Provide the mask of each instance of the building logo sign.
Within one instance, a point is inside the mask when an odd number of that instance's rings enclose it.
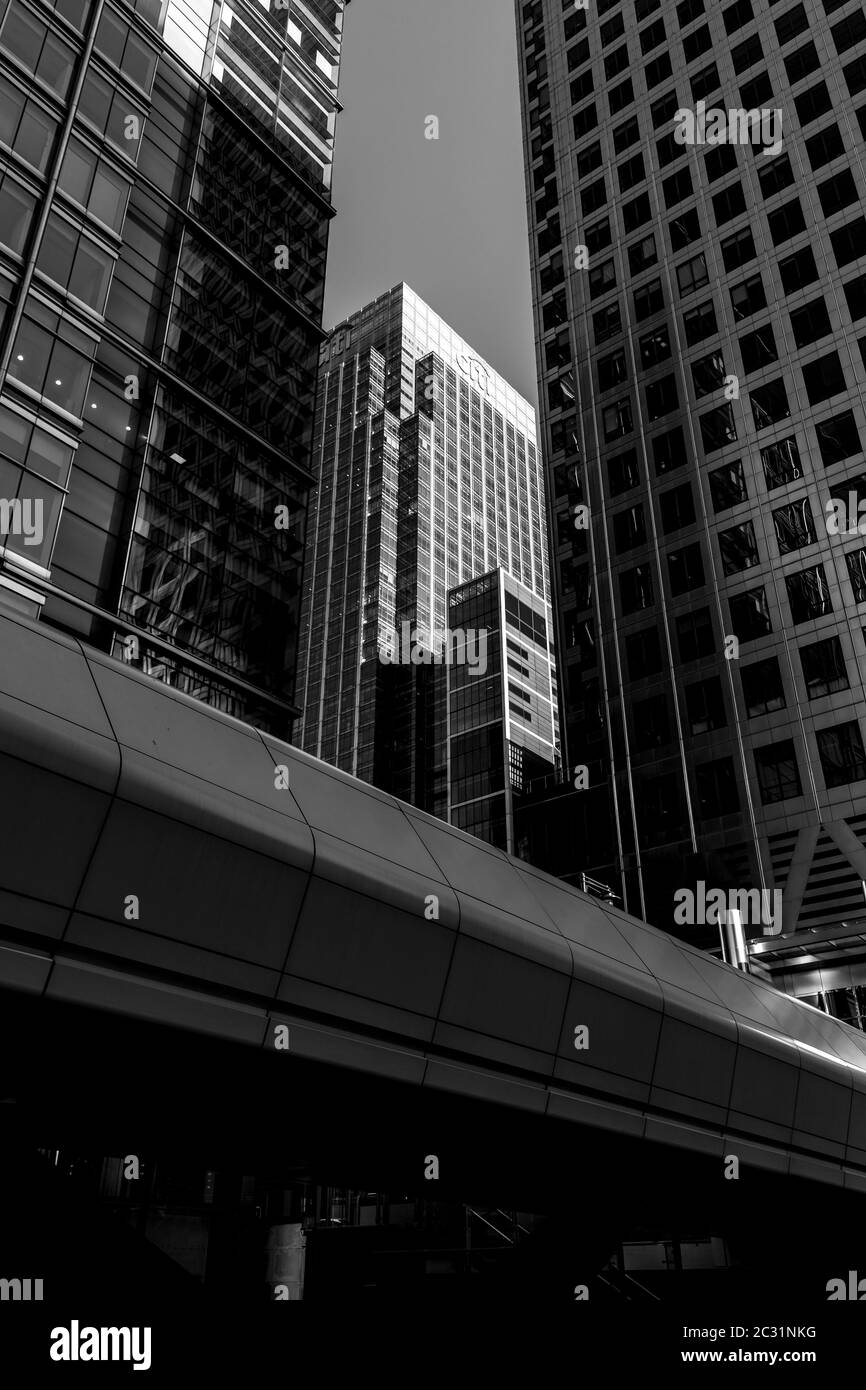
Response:
[[[467,353],[459,352],[456,356],[456,362],[458,367],[465,376],[485,394],[490,395],[490,373],[488,368],[477,358]]]

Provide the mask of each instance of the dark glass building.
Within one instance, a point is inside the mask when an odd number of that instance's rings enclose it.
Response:
[[[866,17],[851,0],[739,0],[715,7],[698,0],[601,0],[582,11],[570,0],[521,0],[516,4],[543,441],[548,467],[554,591],[559,631],[564,745],[569,767],[587,766],[590,788],[574,817],[576,858],[622,893],[626,909],[670,927],[674,890],[696,878],[782,892],[785,939],[863,917],[866,870],[866,578],[866,549],[857,524],[834,525],[833,499],[866,499],[866,217],[862,151],[866,120]],[[723,138],[702,141],[700,117],[721,110]],[[810,998],[825,989],[815,971],[796,991]],[[836,985],[860,983],[863,963]]]
[[[109,649],[185,691],[272,729],[286,731],[291,719],[306,504],[330,203],[330,181],[344,0],[201,0],[57,0],[0,0],[0,593],[3,600]]]

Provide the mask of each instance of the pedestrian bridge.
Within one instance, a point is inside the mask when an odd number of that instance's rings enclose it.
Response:
[[[256,730],[206,707],[43,625],[4,614],[0,623],[0,989],[61,1004],[120,1015],[309,1062],[410,1087],[417,1098],[450,1095],[509,1114],[648,1146],[662,1145],[723,1163],[726,1154],[763,1171],[866,1191],[866,1037],[833,1019]]]

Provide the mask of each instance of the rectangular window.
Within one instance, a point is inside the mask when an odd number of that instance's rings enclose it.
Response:
[[[699,417],[703,450],[707,456],[737,439],[737,435],[732,408],[729,402]]]
[[[800,127],[804,127],[832,109],[832,103],[826,83],[821,81],[795,98],[794,103]]]
[[[663,324],[639,340],[639,347],[641,364],[644,369],[649,369],[670,358],[671,354],[670,333],[667,325]]]
[[[609,441],[623,436],[632,430],[632,418],[630,402],[627,396],[608,406],[602,412],[604,435],[605,440]]]
[[[599,389],[603,392],[622,384],[627,378],[627,373],[624,350],[619,350],[614,353],[599,359],[597,369]]]
[[[720,244],[724,264],[726,271],[731,271],[756,258],[756,251],[752,232],[750,228],[746,228],[723,240]]]
[[[807,246],[793,255],[780,260],[778,266],[784,294],[789,295],[815,281],[819,278],[812,250]],[[866,220],[863,227],[866,229]]]
[[[708,283],[709,278],[705,254],[701,251],[698,255],[685,262],[681,263],[676,269],[677,279],[680,296],[683,297],[694,292]]]
[[[675,254],[702,236],[697,210],[695,208],[681,214],[670,222],[668,228],[672,248]]]
[[[632,80],[630,78],[609,92],[609,106],[610,114],[614,115],[625,108],[634,101],[634,96]]]
[[[781,47],[810,27],[803,4],[798,4],[782,14],[776,21],[774,25],[779,43]]]
[[[719,533],[718,538],[724,575],[729,575],[743,571],[760,563],[758,549],[752,521],[747,521],[739,525]]]
[[[762,45],[757,35],[753,35],[748,39],[737,45],[731,50],[731,54],[735,73],[739,75],[763,60],[764,56]]]
[[[605,77],[609,82],[629,67],[629,57],[627,45],[624,44],[617,50],[605,57],[604,61]]]
[[[770,633],[772,628],[766,595],[763,586],[730,597],[728,601],[733,632],[741,642],[751,641]]]
[[[619,304],[615,302],[595,312],[592,316],[594,339],[596,345],[615,335],[621,331],[621,317]]]
[[[615,266],[613,259],[609,259],[601,264],[592,268],[589,273],[589,283],[590,297],[595,298],[615,287],[616,283]]]
[[[860,549],[845,554],[846,564],[856,604],[866,602],[866,549]]]
[[[801,479],[804,474],[795,437],[791,436],[762,448],[760,452],[767,488],[771,491]]]
[[[741,683],[747,715],[751,718],[770,713],[785,707],[784,689],[778,659],[772,657],[741,668]]]
[[[686,464],[687,458],[682,428],[678,426],[671,430],[652,438],[652,446],[656,476],[661,476]]]
[[[673,598],[694,590],[704,585],[705,580],[700,543],[694,543],[677,551],[669,552],[667,556],[670,589]]]
[[[830,239],[838,267],[841,268],[866,254],[866,218],[861,216],[850,223],[830,233]]]
[[[689,167],[685,165],[682,169],[664,179],[662,183],[662,190],[666,209],[671,208],[691,195],[693,190],[691,175]]]
[[[608,474],[608,490],[611,498],[638,485],[639,477],[637,454],[633,448],[623,453],[609,458],[607,462]]]
[[[817,186],[817,190],[824,215],[828,217],[848,206],[858,201],[858,195],[857,188],[850,170],[846,169]]]
[[[806,226],[805,219],[799,199],[795,198],[781,208],[769,215],[767,220],[774,247],[778,246],[804,230]]]
[[[690,86],[693,101],[697,101],[708,97],[720,88],[720,79],[716,64],[712,63],[690,78]]]
[[[789,82],[795,84],[820,67],[820,60],[814,43],[810,41],[783,58],[783,62]]]
[[[834,351],[803,366],[802,370],[806,393],[810,405],[815,405],[846,390],[846,381],[838,352]]]
[[[825,467],[844,461],[860,452],[862,447],[853,413],[849,410],[816,424],[816,432],[821,457]]]
[[[753,9],[751,0],[736,0],[735,3],[722,10],[722,17],[726,33],[730,35],[753,19]]]
[[[763,197],[768,198],[783,190],[794,182],[794,176],[789,157],[786,153],[768,162],[761,162],[758,167],[758,175]]]
[[[680,658],[683,663],[704,658],[714,653],[715,643],[710,614],[708,608],[702,608],[694,612],[686,613],[676,619],[676,623]]]
[[[807,497],[774,510],[772,514],[779,551],[782,555],[794,552],[814,543],[817,539],[812,511]]]
[[[621,512],[617,513],[612,517],[612,525],[615,549],[618,554],[646,543],[646,530],[643,507],[639,502]]]
[[[628,248],[628,255],[630,272],[634,277],[657,262],[658,258],[656,247],[655,237],[651,234]]]
[[[623,616],[650,608],[654,601],[652,580],[649,564],[643,564],[621,573],[619,577],[620,597]]]
[[[649,92],[672,74],[672,66],[669,54],[665,52],[645,66],[644,72],[647,89]]]
[[[845,148],[838,125],[833,124],[805,141],[805,146],[812,170],[816,170],[845,153]]]
[[[621,153],[640,139],[640,129],[637,117],[633,117],[613,130],[614,149],[617,154]]]
[[[772,327],[768,324],[739,338],[739,346],[744,367],[747,373],[757,371],[779,359]]]
[[[639,39],[642,54],[646,55],[666,40],[665,27],[662,19],[658,19],[639,32]]]
[[[709,25],[704,25],[683,38],[683,47],[686,63],[690,64],[705,52],[712,48],[712,40]]]
[[[622,209],[623,219],[623,225],[626,235],[630,235],[635,230],[650,220],[651,212],[649,197],[647,193],[642,193],[636,198],[624,204]]]
[[[760,430],[791,416],[784,379],[778,378],[756,389],[749,393],[753,418],[756,430]]]
[[[765,805],[800,796],[802,792],[793,740],[785,740],[755,750],[754,754],[761,802]]]
[[[708,183],[714,182],[736,168],[738,163],[735,145],[726,143],[713,148],[705,155],[704,160]]]
[[[662,669],[662,658],[658,632],[658,628],[652,627],[626,637],[625,642],[626,657],[630,681],[635,681],[657,673]]]
[[[735,506],[747,499],[748,494],[741,460],[737,459],[710,472],[708,477],[714,510],[716,514]]]
[[[660,311],[664,306],[664,298],[660,279],[656,279],[634,291],[634,307],[636,319],[640,322]]]
[[[717,321],[713,301],[709,300],[693,309],[686,312],[683,316],[684,330],[687,343],[692,346],[707,339],[717,332]]]
[[[712,196],[712,203],[717,227],[723,225],[745,211],[746,205],[745,198],[741,184],[738,182]]]
[[[690,364],[695,393],[698,398],[714,392],[720,389],[724,383],[725,377],[725,365],[720,349]]]
[[[816,742],[827,788],[851,784],[866,778],[866,754],[858,722],[850,721],[816,732]]]
[[[669,534],[695,522],[695,510],[691,484],[685,483],[659,495],[659,507],[663,533]]]
[[[833,611],[832,604],[823,566],[818,565],[785,577],[785,581],[793,622],[797,624],[822,616]]]
[[[695,777],[699,814],[702,819],[709,819],[738,812],[740,805],[733,762],[732,758],[723,758],[695,767]]]
[[[760,275],[755,275],[731,289],[730,294],[734,319],[739,322],[766,307],[766,298]]]
[[[652,103],[650,110],[653,128],[657,129],[662,125],[673,119],[675,113],[679,105],[676,91],[672,91]]]
[[[639,152],[619,166],[617,170],[620,192],[626,192],[645,179],[645,171],[643,157]]]
[[[800,656],[805,684],[809,699],[814,700],[849,688],[846,665],[840,641],[836,635],[829,638],[800,648]]]
[[[719,677],[714,677],[685,687],[685,696],[687,716],[691,734],[695,736],[727,726],[727,722],[721,684]]]

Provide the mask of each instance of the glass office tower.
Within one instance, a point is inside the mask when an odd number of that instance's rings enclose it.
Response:
[[[589,768],[590,790],[572,795],[576,858],[590,842],[589,872],[621,887],[627,909],[668,927],[674,889],[694,878],[783,890],[785,934],[863,917],[866,873],[866,698],[866,547],[856,525],[834,526],[832,499],[865,499],[866,179],[861,158],[866,119],[866,15],[852,0],[733,0],[595,0],[583,11],[570,0],[521,0],[516,4],[543,441],[547,456],[566,759]],[[715,109],[742,114],[733,124],[700,125]]]
[[[184,690],[275,730],[287,731],[291,720],[306,501],[324,277],[344,0],[55,0],[0,0],[0,597],[105,647]]]
[[[448,648],[447,590],[501,566],[547,607],[549,603],[543,484],[533,408],[405,284],[400,284],[338,326],[322,350],[313,458],[319,486],[311,500],[300,651],[298,701],[304,711],[295,739],[306,751],[447,819],[446,663],[431,659]],[[412,663],[412,646],[432,658]]]

